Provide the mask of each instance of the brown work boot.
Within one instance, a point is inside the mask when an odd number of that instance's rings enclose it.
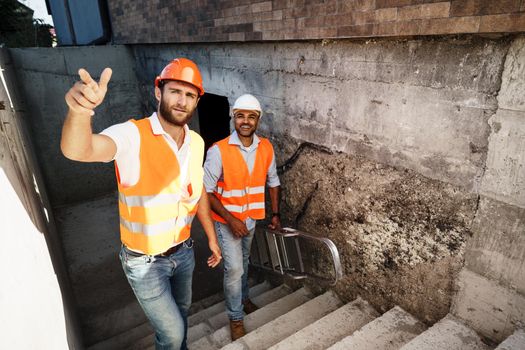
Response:
[[[259,307],[254,304],[250,299],[245,299],[247,300],[243,301],[243,309],[246,314],[249,314],[259,309]]]
[[[230,325],[231,337],[232,341],[234,341],[244,336],[246,333],[243,322],[243,320],[239,320],[235,321],[234,320],[230,320]]]

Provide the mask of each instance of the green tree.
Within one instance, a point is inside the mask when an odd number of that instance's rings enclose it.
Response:
[[[0,0],[0,44],[9,47],[32,47],[39,46],[48,47],[52,46],[53,40],[50,30],[52,27],[39,19],[33,19],[33,10],[22,4],[16,0]]]

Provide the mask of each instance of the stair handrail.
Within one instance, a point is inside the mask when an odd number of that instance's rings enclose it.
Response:
[[[343,275],[343,269],[341,264],[338,250],[334,243],[329,239],[325,237],[319,237],[290,227],[286,227],[279,230],[273,230],[266,227],[265,231],[275,235],[278,235],[284,237],[301,237],[312,240],[319,241],[325,244],[328,248],[331,254],[334,268],[335,278],[331,285],[335,285],[338,281],[342,279]],[[319,276],[309,275],[315,278]]]

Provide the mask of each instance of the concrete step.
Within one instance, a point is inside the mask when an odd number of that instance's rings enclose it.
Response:
[[[188,317],[188,321],[189,327],[196,325],[207,320],[211,317],[216,315],[224,311],[225,309],[223,293],[219,293],[201,301],[194,307],[190,308],[190,316]],[[267,282],[265,282],[256,285],[250,288],[250,297],[253,298],[261,294],[266,292],[271,289],[271,285]],[[214,301],[213,304],[209,304],[211,300]],[[206,305],[206,307],[202,306]]]
[[[97,348],[92,350],[115,349],[120,347],[129,350],[141,350],[155,344],[155,336],[151,327],[147,321],[136,329],[121,335],[115,339],[112,338],[109,344],[103,348]],[[189,344],[207,334],[209,334],[215,329],[204,323],[194,325],[188,329],[188,344]],[[193,322],[203,317],[209,317],[215,315],[217,309],[219,313],[224,309],[224,302],[220,302],[199,311],[194,315],[188,317],[188,323],[193,317]],[[263,282],[250,288],[250,295],[260,296],[270,289],[271,285],[267,282]],[[222,299],[222,292],[200,301],[201,305],[209,305],[210,301],[217,301],[218,297]],[[278,295],[275,299],[279,298]]]
[[[188,331],[187,337],[188,337],[187,343],[190,344],[201,338],[214,332],[215,330],[208,324],[204,322],[202,322],[189,328]]]
[[[133,350],[141,350],[146,349],[151,347],[155,348],[155,339],[154,334],[152,331],[151,333],[144,337],[136,341],[131,345],[127,347],[120,349]]]
[[[275,344],[307,326],[326,315],[337,309],[343,305],[340,299],[332,291],[328,291],[281,316],[247,334],[243,337],[232,343],[231,343],[221,349],[226,350],[238,350],[242,349],[257,350],[267,349],[270,346]]]
[[[302,288],[273,302],[244,317],[244,325],[247,332],[250,332],[271,321],[311,299],[312,295],[304,288]],[[188,347],[192,350],[202,350],[219,349],[231,342],[229,324],[202,338],[192,343]]]
[[[81,292],[77,291],[76,296],[83,301],[78,302],[78,312],[82,319],[82,330],[86,335],[84,342],[87,347],[91,347],[128,331],[147,321],[147,320],[130,287],[121,283],[119,274],[123,275],[121,267],[119,271],[111,273],[106,272],[102,282],[98,283],[83,282],[81,287],[77,284],[75,288],[85,288],[85,291]],[[109,265],[105,264],[97,267],[104,271],[110,269]],[[89,290],[98,292],[87,297]],[[114,277],[115,281],[109,281],[109,279]],[[85,272],[86,276],[92,274]],[[112,259],[119,259],[113,256]]]
[[[490,348],[482,342],[477,334],[473,330],[451,315],[449,314],[424,332],[402,347],[402,350],[432,350],[436,349],[453,350],[489,350]]]
[[[287,287],[283,286],[280,286],[258,296],[252,298],[253,303],[258,306],[262,307],[286,295],[290,294],[291,290]],[[214,330],[218,329],[228,324],[229,324],[229,319],[225,310],[223,308],[223,311],[216,315],[209,318],[207,322]]]
[[[521,350],[525,349],[525,330],[523,329],[518,329],[511,335],[500,344],[495,350]]]
[[[189,344],[207,335],[224,326],[229,324],[229,320],[226,312],[224,309],[224,303],[221,303],[223,310],[216,315],[212,316],[207,320],[189,328],[188,331],[188,344]],[[251,298],[253,302],[260,307],[263,307],[278,299],[290,294],[291,290],[283,285]]]
[[[196,302],[192,302],[188,313],[190,317],[209,307],[210,307],[224,300],[224,296],[222,291],[219,292]]]
[[[285,339],[268,349],[270,350],[282,350],[297,349],[320,350],[325,349],[335,343],[352,333],[379,316],[379,315],[367,302],[359,298],[343,306]]]
[[[135,302],[120,310],[109,312],[106,318],[106,322],[109,320],[113,320],[113,322],[124,322],[129,325],[133,320],[137,323],[133,326],[129,327],[122,332],[113,336],[110,338],[88,347],[88,350],[110,350],[127,348],[132,345],[136,341],[153,332],[153,330],[139,305]]]
[[[396,306],[380,317],[367,324],[357,331],[328,348],[331,350],[344,350],[348,349],[357,350],[368,350],[372,349],[391,350],[398,349],[411,340],[426,329],[424,325],[412,316],[397,306]]]

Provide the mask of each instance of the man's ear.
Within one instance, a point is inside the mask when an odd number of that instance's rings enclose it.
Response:
[[[161,93],[162,95],[161,89],[159,87],[155,87],[155,96],[158,102],[159,101],[160,103],[161,97]]]

